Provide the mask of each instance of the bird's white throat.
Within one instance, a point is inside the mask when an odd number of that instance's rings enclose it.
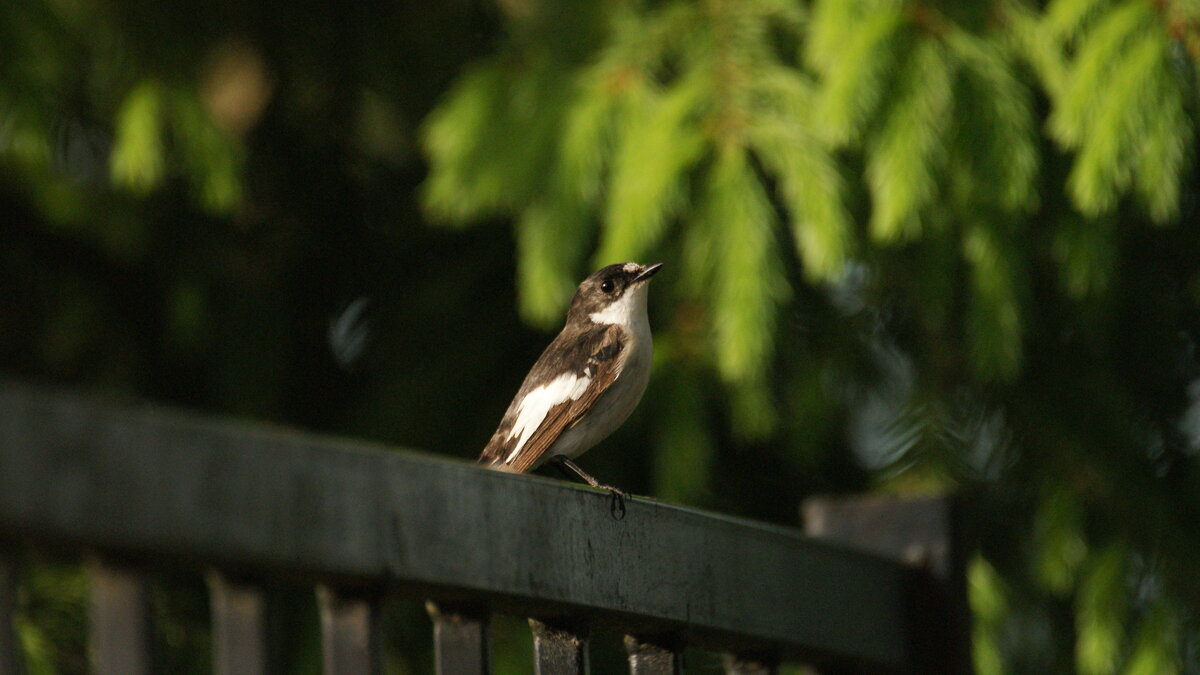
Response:
[[[647,309],[648,283],[643,282],[637,284],[630,288],[617,300],[601,311],[592,313],[588,316],[593,323],[600,324],[613,324],[632,328],[638,324],[648,322]]]

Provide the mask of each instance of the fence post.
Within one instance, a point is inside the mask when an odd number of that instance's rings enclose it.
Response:
[[[322,632],[323,671],[325,675],[374,675],[381,672],[381,657],[379,642],[378,612],[374,598],[350,594],[344,594],[325,586],[317,586],[317,592]]]
[[[100,675],[146,675],[152,671],[152,647],[148,593],[144,576],[140,571],[94,558],[87,562],[89,586],[89,642],[96,672]]]
[[[529,620],[534,639],[534,675],[584,675],[589,672],[588,642],[587,631],[577,626],[559,623],[553,624],[534,619]]]
[[[450,607],[427,602],[426,608],[434,624],[435,675],[486,675],[490,670],[488,617],[486,611],[471,607]]]
[[[206,575],[209,588],[212,627],[214,670],[217,675],[233,675],[243,673],[268,673],[267,611],[264,592],[260,587],[231,580],[216,570],[212,570]]]
[[[816,497],[806,500],[802,507],[805,530],[809,535],[837,542],[902,561],[914,567],[914,574],[908,587],[910,671],[920,673],[973,673],[970,648],[971,620],[966,592],[964,548],[960,508],[953,497],[900,498],[889,496],[844,497]]]
[[[18,571],[19,567],[15,556],[0,553],[0,675],[20,675],[23,671],[22,665],[23,659],[22,650],[16,636],[14,621],[17,610]]]
[[[630,675],[679,675],[682,671],[682,655],[673,640],[643,639],[627,634],[624,638],[624,645],[628,656]]]

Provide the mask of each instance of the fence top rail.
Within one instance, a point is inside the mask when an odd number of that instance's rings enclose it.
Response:
[[[909,570],[900,564],[807,538],[795,531],[642,499],[629,500],[623,521],[610,518],[607,494],[563,482],[484,470],[466,463],[257,424],[213,420],[156,406],[115,405],[72,394],[0,380],[0,535],[163,560],[190,560],[268,577],[295,576],[423,594],[445,602],[474,600],[495,609],[546,617],[574,615],[644,633],[673,632],[696,644],[722,649],[770,648],[810,658],[903,667],[907,660]]]

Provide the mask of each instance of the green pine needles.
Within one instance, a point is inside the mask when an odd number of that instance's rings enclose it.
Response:
[[[150,79],[135,84],[126,96],[116,115],[114,144],[110,159],[110,172],[113,184],[137,194],[146,194],[159,186],[167,176],[167,166],[178,164],[193,188],[197,202],[213,213],[226,214],[242,202],[242,152],[240,146],[214,122],[197,92],[186,86],[167,86]],[[178,155],[168,162],[168,147]]]
[[[968,281],[964,294],[931,295],[929,313],[940,316],[965,303],[961,329],[975,374],[985,379],[1006,381],[1021,370],[1029,221],[1048,221],[1064,291],[1077,298],[1104,291],[1110,218],[1123,202],[1156,224],[1178,216],[1181,185],[1193,140],[1194,64],[1186,48],[1194,33],[1190,3],[1144,1],[1058,0],[1042,5],[1015,0],[967,5],[876,0],[707,0],[698,2],[604,3],[603,30],[578,44],[545,36],[548,26],[514,14],[509,40],[499,54],[465,74],[425,126],[425,146],[432,169],[423,194],[429,213],[450,224],[506,215],[517,223],[521,309],[531,321],[547,326],[559,318],[576,280],[589,268],[617,260],[661,257],[680,260],[677,289],[703,308],[712,367],[735,390],[757,390],[756,401],[770,401],[761,385],[776,348],[773,327],[790,291],[785,272],[793,255],[808,282],[838,283],[848,262],[896,255],[916,241],[940,250],[957,250]],[[748,429],[769,430],[769,413],[745,421]]]

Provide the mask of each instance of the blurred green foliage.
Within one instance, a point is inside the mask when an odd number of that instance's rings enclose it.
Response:
[[[658,358],[651,388],[634,419],[584,462],[607,480],[658,497],[791,523],[800,499],[815,492],[957,490],[971,504],[980,547],[969,574],[980,673],[1077,672],[1084,674],[1200,672],[1200,582],[1188,563],[1200,554],[1200,365],[1196,353],[1200,296],[1196,138],[1200,5],[1196,0],[724,0],[360,3],[344,10],[305,0],[282,9],[259,2],[199,6],[175,0],[30,0],[0,5],[0,367],[9,372],[473,457],[562,314],[577,281],[598,265],[630,259],[667,261],[651,302]],[[35,673],[82,670],[82,582],[76,572],[33,560],[19,629]],[[201,591],[170,583],[161,638],[177,664],[204,649]],[[412,626],[420,608],[395,608],[390,670],[427,670],[427,629]],[[291,654],[311,653],[311,611],[295,614]],[[519,649],[500,649],[500,667],[521,670]],[[497,634],[520,639],[522,627],[505,624]],[[366,307],[364,324],[338,323]]]

